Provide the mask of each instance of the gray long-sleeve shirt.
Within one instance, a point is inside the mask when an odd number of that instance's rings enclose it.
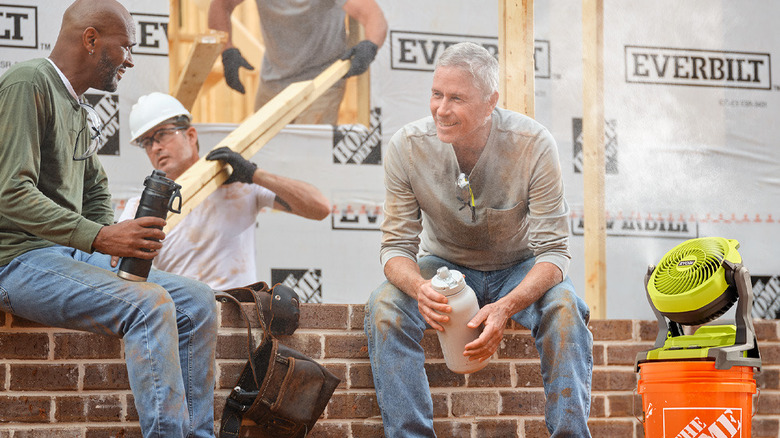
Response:
[[[534,256],[537,262],[553,262],[566,277],[571,257],[568,248],[568,206],[564,198],[564,190],[556,144],[548,130],[532,119],[514,112],[497,108],[492,115],[492,127],[484,150],[468,178],[474,198],[474,211],[472,215],[468,188],[458,188],[457,179],[461,172],[452,145],[439,141],[432,116],[406,125],[392,137],[384,158],[386,195],[384,208],[385,218],[381,228],[383,232],[380,257],[383,266],[391,258],[401,256],[415,260],[418,254],[433,254],[460,265],[483,271],[503,269]]]

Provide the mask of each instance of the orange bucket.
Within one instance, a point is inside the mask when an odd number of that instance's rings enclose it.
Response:
[[[638,392],[642,397],[645,438],[698,438],[703,436],[715,438],[751,438],[752,402],[752,395],[756,393],[756,385],[753,375],[753,366],[734,366],[727,370],[715,369],[713,361],[654,361],[640,364],[640,377],[638,385]]]

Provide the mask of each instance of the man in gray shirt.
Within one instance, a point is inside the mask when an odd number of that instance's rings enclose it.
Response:
[[[337,60],[351,58],[352,67],[345,77],[361,74],[366,71],[385,39],[387,31],[387,23],[381,10],[374,0],[312,0],[304,2],[292,2],[288,0],[256,0],[265,50],[255,105],[256,110],[293,82],[313,79]],[[226,83],[240,93],[246,92],[238,77],[239,67],[253,69],[232,43],[230,14],[244,0],[212,0],[209,11],[208,23],[210,28],[227,32],[229,37],[222,58]],[[339,106],[343,97],[345,84],[343,79],[311,104],[309,108],[297,117],[293,123],[336,124]],[[345,14],[356,19],[365,28],[366,39],[351,48],[347,48]]]
[[[434,437],[432,400],[424,370],[425,355],[420,342],[427,327],[441,330],[451,310],[445,297],[432,289],[430,279],[441,265],[460,271],[476,293],[481,309],[467,325],[483,329],[478,339],[466,345],[463,355],[482,362],[496,353],[509,317],[532,331],[539,352],[546,397],[545,418],[551,436],[587,437],[592,367],[592,336],[587,327],[590,312],[582,299],[577,296],[567,274],[570,258],[568,247],[568,211],[555,141],[545,127],[523,115],[498,108],[498,63],[485,49],[469,42],[448,47],[435,66],[430,106],[432,116],[406,125],[391,138],[384,160],[386,197],[380,257],[388,280],[372,293],[366,308],[365,328],[377,396],[384,424],[385,437]]]

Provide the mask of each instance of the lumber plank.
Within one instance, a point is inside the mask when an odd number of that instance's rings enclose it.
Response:
[[[221,53],[227,37],[225,32],[215,32],[197,36],[194,41],[186,62],[180,73],[175,87],[171,94],[179,100],[186,109],[191,110],[203,84],[210,72],[217,58]]]
[[[345,75],[351,63],[345,60],[339,60],[312,80],[294,83],[286,88],[246,120],[214,147],[217,148],[226,146],[239,153],[245,158],[249,159],[254,155],[272,138],[329,88]],[[169,213],[167,219],[166,232],[173,228],[190,212],[227,179],[227,173],[221,171],[228,166],[216,161],[208,161],[202,156],[198,161],[180,176],[175,182],[181,185],[182,205],[180,214]]]

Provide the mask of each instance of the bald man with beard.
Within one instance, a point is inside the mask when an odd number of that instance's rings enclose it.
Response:
[[[152,269],[145,283],[120,279],[111,263],[111,256],[152,259],[163,245],[165,220],[148,216],[115,224],[106,174],[95,154],[102,144],[100,117],[80,96],[90,88],[113,92],[127,69],[133,67],[131,48],[136,44],[135,25],[128,11],[116,0],[77,0],[66,10],[57,41],[49,57],[14,64],[0,79],[0,174],[4,175],[0,184],[0,310],[46,325],[121,337],[124,341],[127,370],[144,437],[214,437],[213,401],[215,348],[217,332],[214,292],[205,284]]]

